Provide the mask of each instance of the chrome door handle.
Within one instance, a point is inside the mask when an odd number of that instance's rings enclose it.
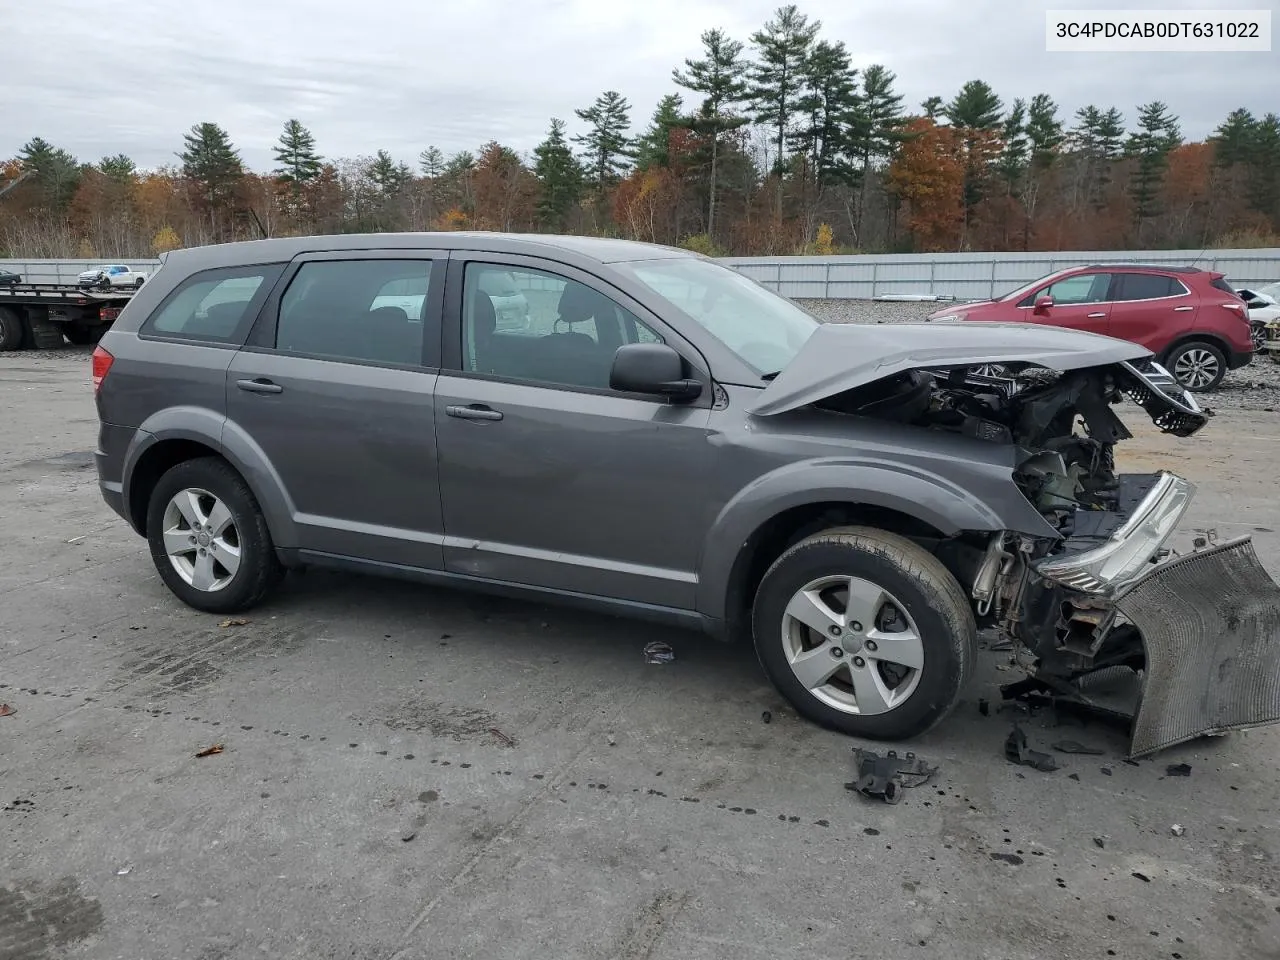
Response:
[[[1183,312],[1190,311],[1194,309],[1192,306],[1180,306],[1175,308],[1174,307],[1174,312]]]
[[[1108,315],[1104,312],[1100,312],[1098,313],[1093,313],[1087,314],[1088,318],[1104,318]]]
[[[446,407],[446,414],[451,417],[470,420],[498,421],[503,419],[503,414],[484,405],[473,405],[467,406],[451,405]]]
[[[257,379],[244,379],[236,381],[239,389],[249,392],[267,394],[277,394],[282,393],[284,388],[280,385],[263,378]]]

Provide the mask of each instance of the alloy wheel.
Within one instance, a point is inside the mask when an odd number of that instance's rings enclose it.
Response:
[[[1200,348],[1192,347],[1179,355],[1174,365],[1173,374],[1183,385],[1191,389],[1203,388],[1214,382],[1219,377],[1219,361],[1211,351]]]
[[[919,630],[901,602],[877,583],[857,577],[829,576],[809,582],[792,596],[783,616],[781,640],[786,659],[795,676],[813,696],[834,709],[847,713],[867,716],[887,713],[901,706],[915,693],[924,664],[924,646]]]
[[[172,566],[185,583],[202,592],[210,593],[222,590],[233,580],[241,563],[241,540],[231,512],[220,499],[203,489],[190,488],[180,491],[171,498],[165,509],[162,532],[165,551]]]

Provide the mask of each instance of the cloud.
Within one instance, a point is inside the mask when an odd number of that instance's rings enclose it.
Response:
[[[573,113],[608,88],[629,97],[635,127],[643,127],[659,97],[675,90],[670,71],[700,51],[699,33],[718,25],[743,42],[771,16],[778,3],[767,0],[403,0],[220,0],[219,4],[136,0],[117,11],[81,0],[42,0],[5,22],[6,95],[0,103],[0,157],[13,155],[29,137],[39,135],[87,160],[123,151],[145,167],[174,162],[185,132],[196,122],[215,121],[226,128],[252,168],[267,169],[283,121],[294,116],[312,129],[322,152],[331,157],[367,155],[381,148],[412,164],[423,147],[435,144],[448,153],[496,139],[522,152],[533,149],[554,115],[567,121],[572,133],[583,128]],[[986,79],[1007,103],[1047,91],[1068,117],[1083,105],[1118,106],[1131,121],[1139,103],[1162,98],[1178,116],[1187,137],[1204,138],[1233,108],[1274,109],[1272,93],[1280,84],[1280,62],[1271,54],[1051,54],[1044,51],[1045,10],[1098,5],[1072,0],[878,0],[808,0],[797,5],[812,19],[823,21],[822,36],[846,42],[857,67],[879,62],[893,70],[910,109],[932,94],[949,99],[966,79]],[[1195,0],[1164,0],[1162,7],[1195,7]]]

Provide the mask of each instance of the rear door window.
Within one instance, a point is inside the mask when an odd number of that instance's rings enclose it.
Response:
[[[281,299],[275,346],[279,351],[337,360],[398,365],[421,366],[423,361],[424,331],[433,261],[429,259],[370,259],[322,260],[303,262]]]
[[[1160,299],[1185,295],[1188,291],[1176,278],[1157,274],[1123,273],[1118,276],[1118,290],[1115,300],[1120,301],[1136,301]]]
[[[243,342],[264,299],[284,269],[283,263],[205,271],[195,274],[173,291],[143,325],[139,333],[145,336],[234,344]]]

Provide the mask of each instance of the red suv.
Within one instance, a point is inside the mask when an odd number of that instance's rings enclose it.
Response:
[[[1074,267],[1043,277],[995,300],[955,305],[931,314],[928,320],[955,320],[1038,323],[1093,332],[1138,343],[1154,352],[1159,360],[1188,390],[1205,391],[1217,387],[1227,370],[1249,365],[1254,348],[1246,305],[1219,273],[1198,268],[1112,264]]]

